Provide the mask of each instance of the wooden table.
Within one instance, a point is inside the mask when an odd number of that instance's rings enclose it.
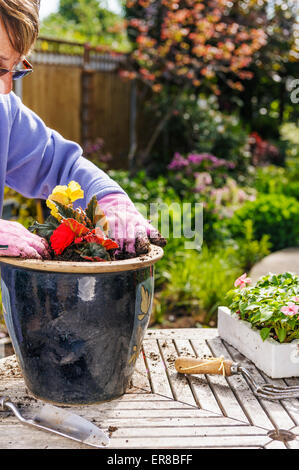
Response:
[[[174,360],[180,355],[201,356],[217,356],[222,355],[235,361],[242,361],[251,372],[257,383],[272,382],[235,350],[219,338],[216,329],[163,329],[161,330],[148,330],[143,345],[143,352],[138,358],[132,383],[126,394],[121,398],[104,404],[72,407],[72,411],[90,420],[110,435],[111,439],[110,449],[164,449],[235,448],[299,449],[299,399],[289,399],[278,402],[256,398],[246,380],[241,376],[186,376],[175,373]],[[2,412],[0,416],[0,448],[5,449],[27,448],[34,449],[78,449],[87,447],[79,443],[21,425],[10,413]],[[17,404],[24,416],[29,416],[29,412],[43,403],[29,396],[19,370],[14,368],[15,360],[14,355],[0,361],[0,395],[6,395]],[[290,431],[288,435],[292,440],[283,441],[272,438],[275,430]],[[299,378],[285,381],[277,380],[278,384],[299,384]],[[13,368],[9,370],[9,363]]]

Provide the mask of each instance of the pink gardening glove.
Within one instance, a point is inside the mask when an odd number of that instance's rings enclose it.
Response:
[[[99,201],[100,207],[105,213],[109,223],[110,235],[119,245],[119,250],[116,251],[116,258],[121,258],[125,253],[132,257],[143,254],[148,252],[150,243],[164,247],[167,242],[158,231],[142,215],[136,208],[128,196],[120,193],[114,193],[106,196]]]
[[[36,235],[31,233],[23,226],[19,223],[0,219],[0,256],[19,257],[24,258],[45,259],[49,259],[48,245],[46,240]]]

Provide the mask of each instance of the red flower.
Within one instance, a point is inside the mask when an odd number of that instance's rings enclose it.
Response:
[[[77,237],[81,237],[89,233],[89,229],[84,225],[78,222],[74,219],[70,218],[70,219],[63,220],[63,222],[62,223],[71,229]]]
[[[58,255],[62,254],[65,249],[74,241],[76,235],[75,234],[66,224],[62,223],[58,227],[53,233],[50,239],[51,246],[54,251],[56,255]]]
[[[84,225],[79,223],[74,219],[64,219],[60,225],[53,233],[50,239],[52,249],[53,249],[56,255],[62,254],[65,249],[74,242],[76,245],[84,242],[91,243],[96,243],[106,248],[106,250],[110,250],[118,248],[118,244],[113,241],[109,239],[106,239],[104,233],[98,228],[91,231]],[[99,260],[94,258],[95,262]]]
[[[105,248],[106,250],[110,250],[119,248],[119,245],[115,242],[113,240],[107,239],[108,240],[104,240],[102,244]]]

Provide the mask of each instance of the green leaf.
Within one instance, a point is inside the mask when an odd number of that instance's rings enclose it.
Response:
[[[266,307],[262,308],[260,308],[260,321],[263,322],[268,320],[272,317],[273,313],[273,310]]]
[[[262,328],[260,331],[260,335],[263,341],[265,341],[269,335],[269,334],[271,330],[271,328]]]
[[[258,308],[259,310],[260,306],[259,304],[252,304],[248,305],[245,309],[246,311],[250,310],[249,311],[253,310],[257,308]]]
[[[96,209],[98,205],[97,197],[95,195],[90,201],[86,209],[86,214],[94,226],[96,225],[95,216]]]
[[[28,228],[29,231],[33,233],[34,232],[38,235],[43,238],[45,238],[49,241],[53,233],[60,224],[60,222],[54,217],[50,215],[47,219],[44,224],[40,224],[36,221],[32,226]]]
[[[90,219],[86,215],[83,211],[81,212],[72,208],[55,201],[51,201],[52,203],[56,205],[59,214],[63,219],[67,219],[71,218],[84,225],[91,229],[95,228],[94,227]]]
[[[247,303],[248,302],[244,302],[240,301],[239,306],[240,311],[243,315],[244,314],[246,309]]]
[[[82,246],[78,251],[80,251],[80,255],[83,257],[84,256],[93,257],[91,258],[98,257],[108,261],[112,260],[109,254],[105,248],[103,246],[96,243],[87,243]]]
[[[277,332],[278,339],[280,343],[283,343],[286,337],[286,330],[283,328],[279,328]]]

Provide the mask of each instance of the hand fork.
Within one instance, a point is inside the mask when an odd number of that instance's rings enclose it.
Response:
[[[179,373],[190,374],[214,374],[228,376],[240,374],[247,378],[253,388],[253,391],[255,395],[261,398],[273,400],[278,400],[299,397],[299,386],[292,386],[282,387],[266,383],[262,385],[257,384],[247,369],[243,367],[240,363],[233,362],[229,360],[225,360],[223,357],[207,359],[201,359],[186,357],[179,357],[175,362],[175,368]]]

